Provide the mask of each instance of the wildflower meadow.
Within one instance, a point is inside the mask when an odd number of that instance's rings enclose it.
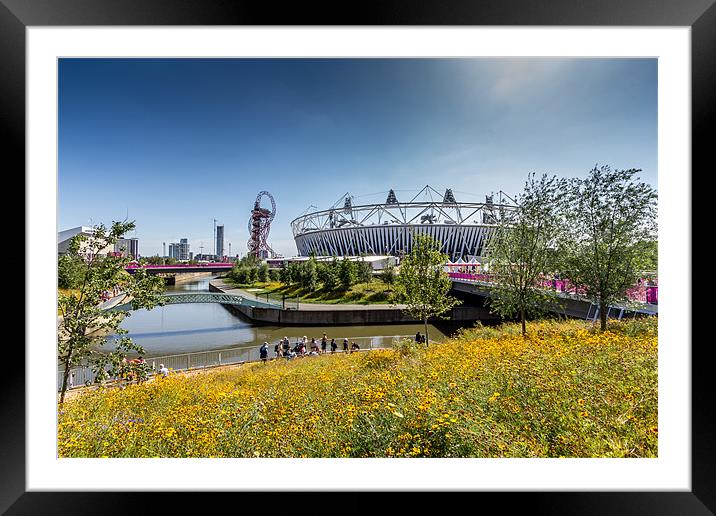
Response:
[[[527,338],[522,338],[519,325],[467,329],[451,339],[424,347],[405,340],[391,349],[343,353],[246,364],[188,375],[175,373],[142,384],[102,388],[72,397],[58,407],[58,451],[60,457],[593,457],[656,457],[658,449],[657,404],[657,318],[611,323],[607,332],[600,332],[584,321],[547,321],[531,324]]]

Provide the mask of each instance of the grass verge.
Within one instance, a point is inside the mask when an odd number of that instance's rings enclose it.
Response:
[[[379,280],[374,280],[368,283],[362,283],[354,285],[348,290],[338,289],[334,290],[320,289],[315,291],[295,285],[288,285],[278,282],[262,282],[251,284],[234,284],[237,288],[251,289],[251,293],[264,299],[267,293],[269,298],[280,302],[285,295],[288,301],[299,297],[301,302],[312,303],[337,304],[391,304],[391,286],[386,284]]]

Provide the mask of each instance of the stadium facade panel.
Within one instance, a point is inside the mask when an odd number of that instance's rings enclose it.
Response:
[[[427,234],[441,242],[443,251],[453,260],[475,256],[482,256],[488,239],[494,232],[501,218],[514,209],[514,205],[505,203],[502,191],[497,203],[493,202],[493,196],[488,196],[485,203],[457,203],[450,189],[443,196],[427,185],[418,195],[430,195],[433,199],[416,201],[417,196],[407,202],[399,202],[391,189],[385,203],[375,204],[353,205],[351,196],[345,195],[343,206],[334,206],[329,209],[306,214],[292,221],[291,226],[299,255],[306,256],[313,254],[321,256],[391,255],[399,257],[411,252],[414,233]]]

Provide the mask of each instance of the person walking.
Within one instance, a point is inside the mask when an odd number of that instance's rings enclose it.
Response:
[[[327,344],[327,334],[323,332],[323,336],[321,340],[321,349],[322,353],[325,353],[326,352]]]
[[[343,351],[346,352],[348,351],[348,339],[346,338],[344,338],[343,343]]]
[[[264,342],[259,351],[260,351],[260,359],[265,363],[266,363],[268,356],[268,342]]]
[[[336,343],[334,338],[331,339],[331,345],[330,343],[331,348],[331,352],[334,354],[337,348],[337,343]]]

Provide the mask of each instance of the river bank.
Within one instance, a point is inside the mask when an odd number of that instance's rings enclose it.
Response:
[[[297,308],[289,307],[267,307],[251,306],[250,300],[258,298],[255,294],[234,286],[223,279],[216,279],[209,282],[209,291],[238,295],[250,301],[246,304],[226,306],[228,310],[250,319],[253,323],[292,326],[316,326],[327,325],[332,326],[353,325],[418,324],[422,321],[404,312],[405,305],[324,304],[299,302]],[[466,322],[473,323],[478,320],[493,321],[498,319],[483,306],[456,306],[445,317],[454,322]]]

